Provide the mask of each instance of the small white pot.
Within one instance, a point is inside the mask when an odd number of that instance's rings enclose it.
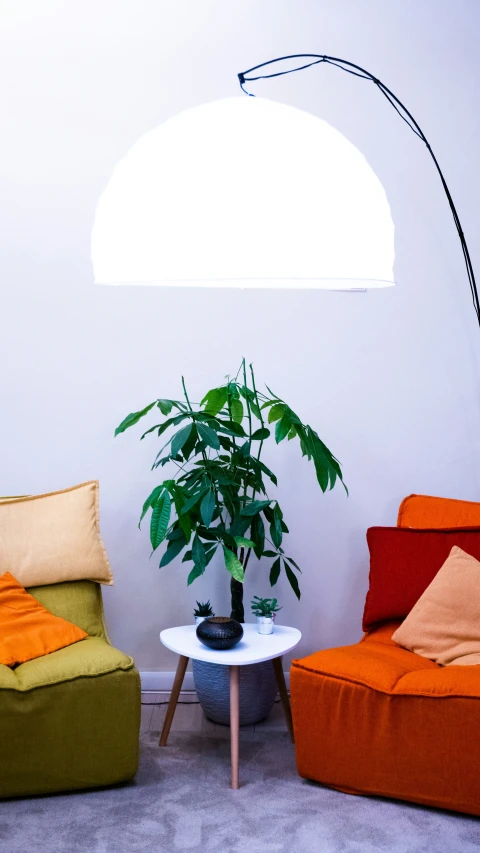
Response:
[[[203,616],[196,616],[194,617],[195,621],[195,626],[197,626],[204,621],[204,620],[209,617]]]
[[[269,634],[273,633],[275,616],[277,614],[273,614],[273,615],[269,617],[261,616],[257,616],[257,629],[258,633],[263,634]]]

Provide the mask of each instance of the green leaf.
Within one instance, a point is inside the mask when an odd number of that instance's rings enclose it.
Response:
[[[297,432],[296,428],[294,424],[292,424],[288,433],[288,435],[287,437],[289,441],[293,439],[297,434]]]
[[[216,533],[216,537],[221,540],[231,549],[237,548],[234,537],[230,533],[226,531],[221,529],[218,525],[216,528],[210,528],[209,530]]]
[[[198,434],[195,425],[192,425],[192,429],[189,437],[183,446],[181,451],[185,461],[187,461],[191,454],[194,449],[197,442]]]
[[[244,442],[244,443],[240,448],[238,452],[238,456],[242,460],[244,460],[248,458],[250,454],[250,451],[251,445],[249,440],[248,440]]]
[[[280,573],[281,567],[281,561],[279,556],[274,562],[270,570],[270,574],[269,578],[271,587],[277,583]]]
[[[172,440],[171,447],[171,454],[174,458],[177,455],[187,441],[191,433],[192,429],[192,424],[190,423],[185,427],[175,434]]]
[[[174,403],[170,400],[160,399],[157,401],[157,405],[163,415],[167,416],[171,411]]]
[[[262,440],[262,441],[266,439],[270,436],[270,432],[267,427],[263,427],[258,429],[252,434],[251,439],[254,440]]]
[[[205,412],[214,416],[218,414],[225,405],[227,400],[227,386],[211,389],[202,400],[200,405],[205,405]]]
[[[274,399],[279,399],[269,387],[265,382],[265,385],[267,389]]]
[[[217,419],[216,423],[216,427],[217,431],[226,433],[227,434],[242,437],[246,437],[246,433],[241,424],[237,423],[232,420],[223,420]]]
[[[197,565],[203,571],[205,570],[206,562],[205,548],[198,536],[198,534],[195,534],[192,545],[192,558],[196,567]]]
[[[162,558],[160,562],[159,567],[163,567],[171,562],[180,552],[186,545],[187,541],[182,530],[182,537],[170,541],[166,551]]]
[[[259,513],[253,517],[251,528],[251,537],[255,542],[254,553],[259,560],[263,553],[265,542],[265,530],[263,521]]]
[[[187,581],[187,586],[191,585],[194,581],[204,573],[204,567],[203,569],[198,565],[194,565],[188,576]]]
[[[284,560],[286,560],[291,564],[301,573],[302,573],[301,569],[300,568],[296,562],[291,558],[288,558],[284,557]]]
[[[270,533],[271,539],[274,545],[279,548],[282,542],[282,532],[280,524],[280,521],[275,518],[274,517],[274,521],[270,525]]]
[[[167,534],[166,539],[170,541],[173,541],[182,537],[182,530],[178,527],[176,528],[175,528]]]
[[[215,554],[218,546],[218,544],[214,544],[216,545],[209,546],[205,549],[206,557],[206,564],[208,565],[211,560]]]
[[[253,548],[255,547],[255,543],[253,541],[242,536],[235,536],[234,539],[237,546],[240,547]]]
[[[168,419],[161,425],[157,425],[152,429],[156,429],[158,427],[158,437],[163,434],[170,425],[176,425],[182,421],[187,416],[182,414]],[[148,430],[141,436],[142,440],[152,430]],[[161,450],[158,455],[162,452]]]
[[[205,493],[208,487],[204,487],[194,494],[189,497],[184,504],[181,510],[180,515],[181,516],[189,512],[199,501]]]
[[[300,600],[301,595],[297,578],[296,577],[292,570],[284,560],[284,567],[290,584],[298,600]]]
[[[206,493],[202,500],[200,507],[200,513],[204,524],[207,529],[211,524],[216,503],[215,495],[212,489],[209,489]]]
[[[278,445],[281,441],[285,438],[289,432],[291,427],[291,421],[290,414],[288,409],[286,409],[283,414],[280,420],[277,422],[275,430],[275,440]]]
[[[263,556],[271,557],[275,557],[277,556],[277,552],[271,550],[267,550],[263,552]]]
[[[241,511],[241,516],[252,516],[263,510],[270,505],[271,501],[252,501],[244,507]]]
[[[266,506],[263,510],[263,513],[268,522],[271,523],[274,521],[274,513],[270,506]]]
[[[140,440],[143,440],[145,436],[153,432],[163,425],[157,423],[150,428],[141,435]]]
[[[134,425],[144,416],[155,406],[155,402],[153,402],[140,411],[129,414],[120,424],[115,430],[114,437],[123,432],[128,428]]]
[[[143,505],[142,511],[138,525],[139,528],[144,517],[149,508],[155,503],[157,499],[165,488],[163,483],[154,489],[146,500]]]
[[[233,519],[230,527],[229,532],[233,537],[238,536],[244,536],[244,535],[250,526],[252,522],[250,518],[237,515]]]
[[[230,402],[230,410],[232,419],[236,424],[241,424],[243,417],[244,413],[244,409],[243,404],[240,399],[236,398],[232,398]]]
[[[259,407],[256,401],[256,398],[254,393],[251,389],[244,385],[240,387],[240,392],[242,396],[246,399],[251,410],[256,417],[260,420],[262,420]]]
[[[281,522],[282,520],[282,514],[279,506],[276,503],[273,510],[273,519],[270,525],[270,532],[272,541],[275,546],[279,548],[282,542],[283,535]]]
[[[224,546],[222,546],[224,554],[225,565],[227,569],[234,579],[242,583],[243,583],[244,579],[244,573],[243,566],[233,552]]]
[[[268,416],[268,422],[271,423],[282,418],[286,407],[285,403],[275,403],[270,410]]]
[[[164,491],[153,506],[150,527],[150,539],[154,552],[165,538],[170,521],[171,509],[171,501],[168,491]]]
[[[275,485],[279,484],[278,483],[276,475],[261,461],[257,459],[257,463],[262,472],[266,474],[274,484]]]
[[[220,442],[218,437],[215,431],[209,427],[204,424],[197,423],[197,430],[200,437],[205,443],[215,449],[220,449]]]

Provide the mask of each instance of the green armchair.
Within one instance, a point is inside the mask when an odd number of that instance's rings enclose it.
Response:
[[[28,592],[49,610],[82,628],[90,636],[80,642],[12,668],[0,664],[0,798],[12,797],[103,786],[130,780],[137,771],[141,700],[139,674],[131,658],[112,647],[105,630],[101,590],[99,584],[89,581],[72,581],[29,588]]]

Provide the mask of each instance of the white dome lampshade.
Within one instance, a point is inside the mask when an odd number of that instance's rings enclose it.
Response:
[[[323,120],[301,110],[262,98],[241,96],[219,100],[184,111],[142,137],[116,166],[98,204],[92,236],[92,253],[95,281],[100,284],[123,284],[215,287],[312,288],[351,290],[393,285],[394,227],[385,191],[363,155],[340,133]]]

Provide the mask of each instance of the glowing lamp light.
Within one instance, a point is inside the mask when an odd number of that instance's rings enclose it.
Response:
[[[393,285],[394,227],[385,191],[363,155],[339,132],[324,121],[302,110],[263,98],[242,96],[219,100],[184,111],[142,137],[116,166],[98,204],[92,236],[92,258],[96,283],[116,285],[160,285],[198,287],[366,289]]]

